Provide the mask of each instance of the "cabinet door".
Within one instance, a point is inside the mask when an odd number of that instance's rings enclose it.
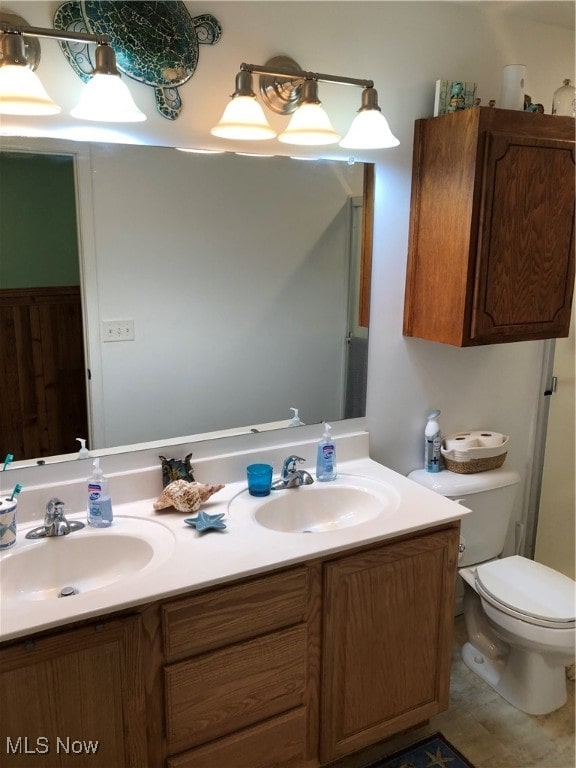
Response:
[[[2,711],[0,717],[0,763],[22,768],[55,768],[72,765],[76,768],[147,768],[145,720],[145,710],[140,685],[139,618],[133,617],[18,643],[0,649],[0,688],[2,692]]]
[[[325,581],[321,729],[321,763],[328,762],[358,750],[430,718],[448,706],[454,589],[459,532],[455,529],[430,534],[340,559],[325,566]]]
[[[549,338],[568,335],[574,275],[574,142],[487,132],[486,142],[482,203],[471,336],[474,343]]]

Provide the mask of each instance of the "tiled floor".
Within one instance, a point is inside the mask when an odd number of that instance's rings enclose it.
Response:
[[[574,681],[568,683],[569,701],[562,709],[548,715],[532,716],[521,712],[510,705],[489,686],[465,666],[460,657],[460,648],[465,640],[463,617],[458,616],[455,623],[450,706],[447,711],[435,717],[425,726],[388,742],[384,753],[380,746],[379,755],[375,753],[371,759],[390,753],[439,731],[478,768],[571,768],[575,767]],[[340,768],[358,768],[371,762],[364,756],[361,763],[344,761]]]

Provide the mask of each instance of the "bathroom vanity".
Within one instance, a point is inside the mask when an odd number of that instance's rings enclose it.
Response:
[[[467,510],[365,458],[341,462],[337,481],[279,492],[295,495],[341,488],[364,494],[379,484],[391,503],[381,514],[354,525],[315,534],[285,533],[259,525],[243,500],[236,513],[234,503],[245,494],[245,482],[232,482],[214,499],[209,511],[226,512],[227,531],[202,535],[182,524],[183,514],[153,515],[149,499],[116,508],[126,517],[151,515],[174,533],[174,552],[149,573],[66,599],[28,603],[29,631],[22,606],[2,606],[5,642],[0,646],[0,687],[9,694],[1,722],[0,743],[10,750],[10,766],[29,766],[31,757],[39,767],[66,766],[66,754],[74,754],[73,766],[202,768],[226,765],[242,768],[322,766],[416,726],[448,706],[453,604],[460,522]],[[302,455],[312,455],[313,441],[301,447]]]

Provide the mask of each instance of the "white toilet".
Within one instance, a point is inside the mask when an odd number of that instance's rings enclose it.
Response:
[[[464,583],[464,613],[468,639],[462,650],[462,657],[467,666],[476,673],[515,707],[530,714],[545,714],[560,708],[567,700],[565,667],[575,662],[576,582],[548,567],[520,556],[499,557],[504,547],[519,477],[515,471],[502,468],[474,474],[461,474],[445,471],[436,474],[417,469],[408,475],[414,481],[463,504],[473,512],[462,519],[459,570]]]

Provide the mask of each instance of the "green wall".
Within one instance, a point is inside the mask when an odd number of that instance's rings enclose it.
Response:
[[[77,229],[74,166],[73,157],[61,155],[35,154],[24,152],[0,152],[0,289],[51,286],[79,285],[78,236]]]

